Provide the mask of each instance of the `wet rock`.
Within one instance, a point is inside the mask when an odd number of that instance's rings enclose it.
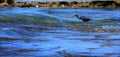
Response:
[[[0,3],[0,6],[8,6],[8,4],[6,3]]]
[[[0,0],[0,6],[5,6],[12,5],[12,7],[15,3],[15,0]]]
[[[120,0],[116,0],[114,1],[120,4]]]
[[[104,8],[108,7],[106,8],[110,7],[111,8],[116,8],[120,7],[119,4],[120,6],[119,0],[118,2],[112,1],[100,1],[86,2],[76,2],[78,1],[68,2],[64,1],[58,2],[16,2],[16,4],[14,0],[9,0],[11,1],[7,1],[7,2],[2,4],[1,2],[0,6],[3,6],[7,4],[5,3],[9,4],[6,6],[10,5],[14,5],[20,7],[36,7],[37,4],[37,7],[51,7],[58,8],[58,7],[62,8],[60,7],[64,8],[68,7],[77,8],[83,7],[92,8],[101,8],[106,7]],[[2,0],[1,1],[2,3]]]

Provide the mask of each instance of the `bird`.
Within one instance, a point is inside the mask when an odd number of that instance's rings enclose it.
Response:
[[[36,5],[34,6],[37,8],[40,6]]]
[[[75,17],[83,21],[84,22],[89,22],[91,19],[85,16],[74,15]]]

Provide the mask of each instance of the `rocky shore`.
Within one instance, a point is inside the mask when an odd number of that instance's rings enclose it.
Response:
[[[60,8],[70,8],[68,7],[75,8],[79,8],[83,7],[90,8],[119,8],[120,6],[120,5],[119,1],[115,2],[117,1],[99,1],[85,2],[75,2],[77,1],[71,2],[62,1],[60,2],[17,2],[13,4],[4,3],[0,3],[0,6],[11,6],[24,7],[47,7]]]

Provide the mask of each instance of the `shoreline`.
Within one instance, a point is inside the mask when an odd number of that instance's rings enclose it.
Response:
[[[120,8],[120,3],[118,3],[114,1],[100,1],[86,2],[70,2],[62,1],[60,2],[17,2],[13,4],[4,3],[0,3],[0,7],[11,6],[24,7],[46,7],[59,8]]]

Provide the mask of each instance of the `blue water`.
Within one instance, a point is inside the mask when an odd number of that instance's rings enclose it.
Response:
[[[0,56],[3,57],[55,57],[74,56],[94,56],[105,57],[109,56],[114,57],[119,57],[120,55],[120,22],[115,20],[120,20],[120,10],[118,9],[89,9],[83,8],[85,9],[77,8],[79,9],[67,8],[32,8],[34,7],[29,8],[25,8],[13,7],[14,8],[8,7],[2,7],[4,8],[0,8],[0,51],[1,49]],[[74,17],[75,14],[86,16],[92,19],[93,20],[87,23],[84,23],[80,20]]]

